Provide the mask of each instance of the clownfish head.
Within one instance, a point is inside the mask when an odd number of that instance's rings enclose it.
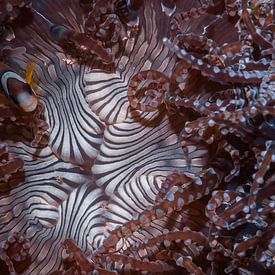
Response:
[[[1,79],[1,84],[5,94],[17,107],[26,112],[31,112],[35,110],[37,106],[38,102],[37,98],[33,90],[29,84],[28,85],[27,81],[13,71],[7,71],[2,74]]]

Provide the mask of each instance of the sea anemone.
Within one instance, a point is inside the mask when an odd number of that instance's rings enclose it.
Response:
[[[275,141],[275,70],[274,3],[270,0],[196,0],[192,1],[166,0],[127,1],[123,0],[59,0],[13,1],[1,1],[0,26],[0,115],[0,274],[7,274],[178,274],[275,274],[275,252],[275,187],[274,183]]]

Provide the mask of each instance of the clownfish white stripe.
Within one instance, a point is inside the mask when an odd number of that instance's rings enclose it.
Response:
[[[9,71],[2,73],[1,82],[2,86],[4,91],[7,96],[10,96],[10,94],[7,81],[8,81],[8,80],[13,78],[26,84],[27,82],[19,75],[14,72],[10,71]]]

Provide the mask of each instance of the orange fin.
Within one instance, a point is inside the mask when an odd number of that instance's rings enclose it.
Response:
[[[34,81],[33,79],[34,75],[34,71],[35,67],[36,66],[34,62],[28,62],[26,66],[26,82],[33,88],[37,87],[37,85]]]

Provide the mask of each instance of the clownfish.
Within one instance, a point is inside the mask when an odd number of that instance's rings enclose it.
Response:
[[[6,96],[14,105],[20,109],[25,112],[31,112],[35,110],[38,104],[38,100],[32,88],[34,88],[35,84],[33,80],[34,63],[28,63],[26,70],[26,75],[25,79],[12,70],[10,67],[3,63],[0,63],[0,88]]]

